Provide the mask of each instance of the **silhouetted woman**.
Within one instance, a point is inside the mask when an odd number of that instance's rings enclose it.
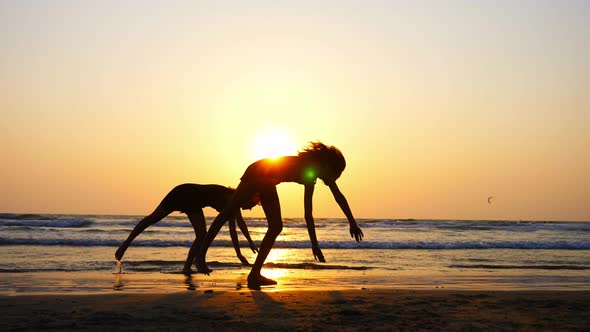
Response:
[[[348,219],[351,237],[355,238],[358,243],[362,240],[363,234],[352,214],[346,199],[337,186],[336,182],[345,168],[346,164],[342,153],[335,147],[325,145],[319,142],[312,142],[296,156],[286,156],[278,158],[259,160],[250,165],[244,173],[232,199],[216,218],[211,225],[204,240],[201,245],[194,262],[198,272],[208,274],[212,271],[207,267],[205,257],[211,243],[224,223],[232,217],[240,207],[256,193],[260,194],[261,203],[268,222],[268,229],[261,243],[259,252],[248,278],[248,288],[258,288],[263,285],[275,285],[276,281],[263,277],[260,272],[264,262],[268,255],[283,227],[279,200],[276,189],[276,185],[283,182],[294,182],[304,185],[305,190],[304,199],[305,217],[314,255],[320,261],[325,261],[317,242],[312,212],[312,198],[316,181],[319,177],[330,189],[336,201]]]
[[[220,212],[226,207],[236,189],[229,188],[219,185],[203,185],[186,183],[179,185],[170,191],[152,213],[139,221],[128,237],[120,246],[114,255],[118,261],[124,256],[125,252],[133,240],[148,227],[163,219],[175,210],[187,214],[195,233],[196,238],[189,252],[182,273],[190,274],[190,269],[197,251],[206,234],[206,223],[202,208],[211,207]],[[230,222],[230,234],[237,256],[244,265],[251,265],[241,253],[235,225],[236,221],[247,240],[253,253],[258,251],[249,234],[248,229],[241,215],[239,208],[250,209],[258,203],[257,196],[253,195],[248,199],[243,200],[228,218]]]

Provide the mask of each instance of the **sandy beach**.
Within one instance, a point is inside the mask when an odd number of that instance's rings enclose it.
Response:
[[[253,291],[242,289],[233,291],[204,290],[163,294],[137,294],[129,293],[74,295],[32,295],[0,297],[0,307],[4,317],[0,322],[0,329],[4,331],[31,330],[142,330],[149,331],[184,330],[249,331],[262,330],[285,331],[325,331],[337,329],[341,331],[372,330],[394,331],[431,330],[463,331],[476,330],[513,331],[582,331],[590,327],[590,291],[484,291],[365,289],[351,290],[313,290]]]
[[[187,276],[180,274],[188,248],[177,240],[192,237],[190,226],[181,218],[167,220],[170,224],[145,235],[144,241],[132,247],[123,261],[121,274],[117,271],[113,255],[120,240],[137,221],[133,216],[44,216],[5,217],[4,236],[15,243],[3,245],[0,254],[0,331],[70,330],[75,331],[177,331],[181,330],[218,331],[507,331],[584,331],[590,326],[590,263],[587,247],[587,225],[582,223],[422,221],[400,222],[389,220],[366,221],[363,225],[372,241],[363,241],[369,247],[350,247],[348,235],[339,226],[345,220],[331,219],[317,221],[318,229],[326,236],[325,263],[315,263],[308,247],[307,231],[302,220],[286,222],[285,236],[272,251],[263,270],[264,275],[277,281],[278,285],[255,291],[246,288],[249,268],[238,263],[230,240],[212,248],[209,265],[215,271],[209,276],[198,274]],[[257,240],[266,230],[265,222],[252,221],[251,230]],[[528,245],[539,246],[544,249],[523,249]],[[256,255],[252,253],[247,258],[252,262]]]

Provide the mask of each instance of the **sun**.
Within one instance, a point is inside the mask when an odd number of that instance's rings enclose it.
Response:
[[[293,155],[296,153],[296,149],[292,139],[288,132],[280,129],[272,128],[263,131],[257,136],[253,146],[253,155],[256,160],[266,158],[274,158],[287,155]]]

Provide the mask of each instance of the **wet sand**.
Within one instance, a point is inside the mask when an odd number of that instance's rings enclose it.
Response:
[[[355,331],[359,330],[386,331],[431,330],[461,331],[478,330],[513,331],[586,331],[590,325],[590,291],[498,291],[366,289],[350,290],[296,290],[252,291],[247,289],[221,290],[203,290],[156,294],[140,293],[124,293],[73,295],[32,295],[0,296],[0,309],[3,317],[0,321],[0,331],[23,330],[131,330],[154,331],[180,330],[251,331],[265,330],[282,331]]]

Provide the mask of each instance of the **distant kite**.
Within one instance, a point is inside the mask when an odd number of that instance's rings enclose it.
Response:
[[[492,202],[494,198],[494,196],[489,196],[487,200],[489,204],[492,204]]]

